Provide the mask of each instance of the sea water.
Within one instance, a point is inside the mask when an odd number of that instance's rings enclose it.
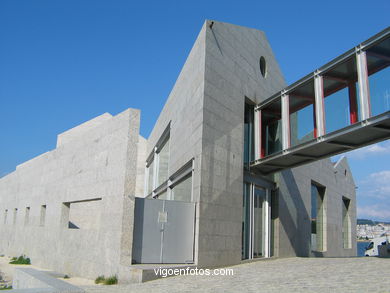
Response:
[[[357,256],[364,256],[365,254],[365,250],[366,248],[369,244],[369,242],[364,242],[358,241],[357,244]]]

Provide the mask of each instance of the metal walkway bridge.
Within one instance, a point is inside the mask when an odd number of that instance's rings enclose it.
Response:
[[[253,145],[254,157],[250,164],[250,169],[255,172],[266,174],[301,165],[326,157],[355,149],[390,138],[390,27],[345,53],[298,81],[272,96],[255,107],[254,111],[253,132],[254,141]]]

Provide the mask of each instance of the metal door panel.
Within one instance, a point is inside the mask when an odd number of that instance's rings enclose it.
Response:
[[[193,263],[194,228],[195,210],[195,203],[176,201],[172,201],[166,200],[164,209],[167,214],[167,221],[164,225],[163,241],[162,260],[163,263]]]
[[[159,200],[150,199],[136,198],[134,218],[133,248],[133,261],[136,263],[161,263],[161,238],[162,224],[158,222],[158,218],[159,212],[163,210],[163,201]]]
[[[134,224],[133,243],[133,263],[193,263],[194,236],[195,216],[195,203],[176,201],[152,199],[136,198],[135,201]]]

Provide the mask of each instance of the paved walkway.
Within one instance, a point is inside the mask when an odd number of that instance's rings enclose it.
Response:
[[[148,293],[161,292],[279,292],[381,292],[390,292],[390,259],[361,257],[363,258],[296,258],[265,260],[229,267],[234,269],[234,276],[180,276],[161,279],[140,284],[107,286],[84,287],[88,293],[107,293],[142,292]]]

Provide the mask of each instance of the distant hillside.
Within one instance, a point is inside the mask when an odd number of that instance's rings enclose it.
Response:
[[[371,220],[367,219],[357,219],[357,224],[360,225],[369,225],[373,226],[378,224],[381,223],[386,224],[390,224],[390,222],[376,221]]]

